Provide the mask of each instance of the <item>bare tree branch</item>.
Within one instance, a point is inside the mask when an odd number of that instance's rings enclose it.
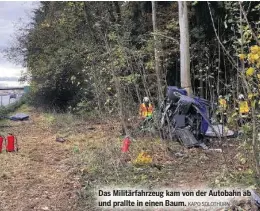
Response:
[[[248,26],[249,26],[250,29],[254,38],[258,44],[259,46],[260,44],[260,43],[257,37],[250,24],[247,18],[247,15],[243,7],[241,2],[239,2],[240,6],[240,8],[246,21]]]
[[[172,37],[171,37],[158,33],[153,32],[150,34],[159,36],[172,40],[179,45],[180,44],[179,41]]]
[[[230,55],[224,46],[219,37],[215,26],[213,18],[212,13],[210,6],[210,4],[211,3],[207,2],[211,18],[211,19],[213,26],[214,31],[217,39],[220,45],[224,51],[232,65],[236,67],[237,68],[239,67],[237,66],[235,61],[234,60]]]

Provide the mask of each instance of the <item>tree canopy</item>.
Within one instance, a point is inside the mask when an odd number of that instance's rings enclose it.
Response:
[[[29,26],[21,30],[14,45],[9,49],[8,54],[11,59],[16,60],[22,56],[23,64],[29,69],[23,79],[30,78],[31,82],[33,102],[61,109],[68,109],[76,111],[86,111],[93,110],[112,113],[117,111],[120,106],[122,111],[126,115],[136,109],[135,105],[141,102],[143,96],[149,96],[156,105],[158,101],[158,83],[163,91],[167,85],[175,85],[180,86],[180,39],[178,9],[178,2],[156,2],[155,6],[156,28],[153,27],[152,2],[41,2],[39,8],[35,10],[32,22]],[[241,69],[242,65],[248,75],[256,74],[259,63],[257,50],[259,34],[259,2],[188,2],[188,16],[190,36],[190,59],[191,81],[194,94],[213,100],[220,94],[227,94],[232,91],[233,96],[244,90],[239,85],[242,80]],[[156,65],[161,71],[156,71]],[[245,60],[241,66],[241,59]],[[249,59],[247,63],[247,52]]]

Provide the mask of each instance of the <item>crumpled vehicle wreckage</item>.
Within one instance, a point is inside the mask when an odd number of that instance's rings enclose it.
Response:
[[[209,101],[198,97],[191,97],[187,96],[186,90],[178,88],[174,86],[169,86],[167,90],[167,94],[166,98],[162,104],[160,110],[159,127],[161,134],[165,134],[162,136],[172,139],[176,139],[180,141],[183,145],[189,148],[192,147],[201,147],[204,149],[208,149],[204,142],[207,138],[221,138],[225,137],[230,138],[237,136],[237,132],[227,129],[224,125],[215,123],[213,124],[211,120],[212,118],[212,107]]]

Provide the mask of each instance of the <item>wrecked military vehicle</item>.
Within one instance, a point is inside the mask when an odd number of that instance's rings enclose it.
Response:
[[[213,110],[210,102],[204,99],[197,97],[191,97],[187,96],[186,90],[173,86],[169,86],[167,89],[166,99],[165,99],[160,108],[160,113],[161,115],[159,119],[160,123],[160,132],[163,138],[176,139],[180,141],[183,145],[189,148],[198,146],[205,149],[209,148],[205,144],[205,140],[208,138],[219,138],[226,137],[231,138],[237,136],[237,132],[228,129],[221,124],[212,123],[212,118]]]

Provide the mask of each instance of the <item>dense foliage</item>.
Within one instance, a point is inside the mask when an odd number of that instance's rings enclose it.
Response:
[[[63,109],[74,109],[74,111],[85,111],[94,110],[111,113],[119,111],[127,115],[136,110],[137,103],[140,103],[144,95],[150,96],[154,103],[158,103],[154,51],[154,35],[156,35],[159,56],[160,78],[164,88],[168,85],[180,85],[178,3],[174,2],[156,2],[157,31],[153,31],[152,14],[152,2],[41,2],[40,7],[34,11],[34,18],[31,24],[18,35],[16,44],[9,50],[9,55],[13,60],[22,55],[24,65],[28,67],[28,72],[23,79],[30,78],[33,92],[33,101],[40,104]],[[240,2],[189,2],[189,17],[191,68],[192,86],[195,93],[212,100],[216,100],[216,95],[231,93],[235,96],[242,91],[239,85],[242,81],[241,72],[241,55],[246,55],[250,46],[257,45],[254,34],[258,37],[259,31],[259,12],[260,4],[256,2],[243,2],[240,7]]]

